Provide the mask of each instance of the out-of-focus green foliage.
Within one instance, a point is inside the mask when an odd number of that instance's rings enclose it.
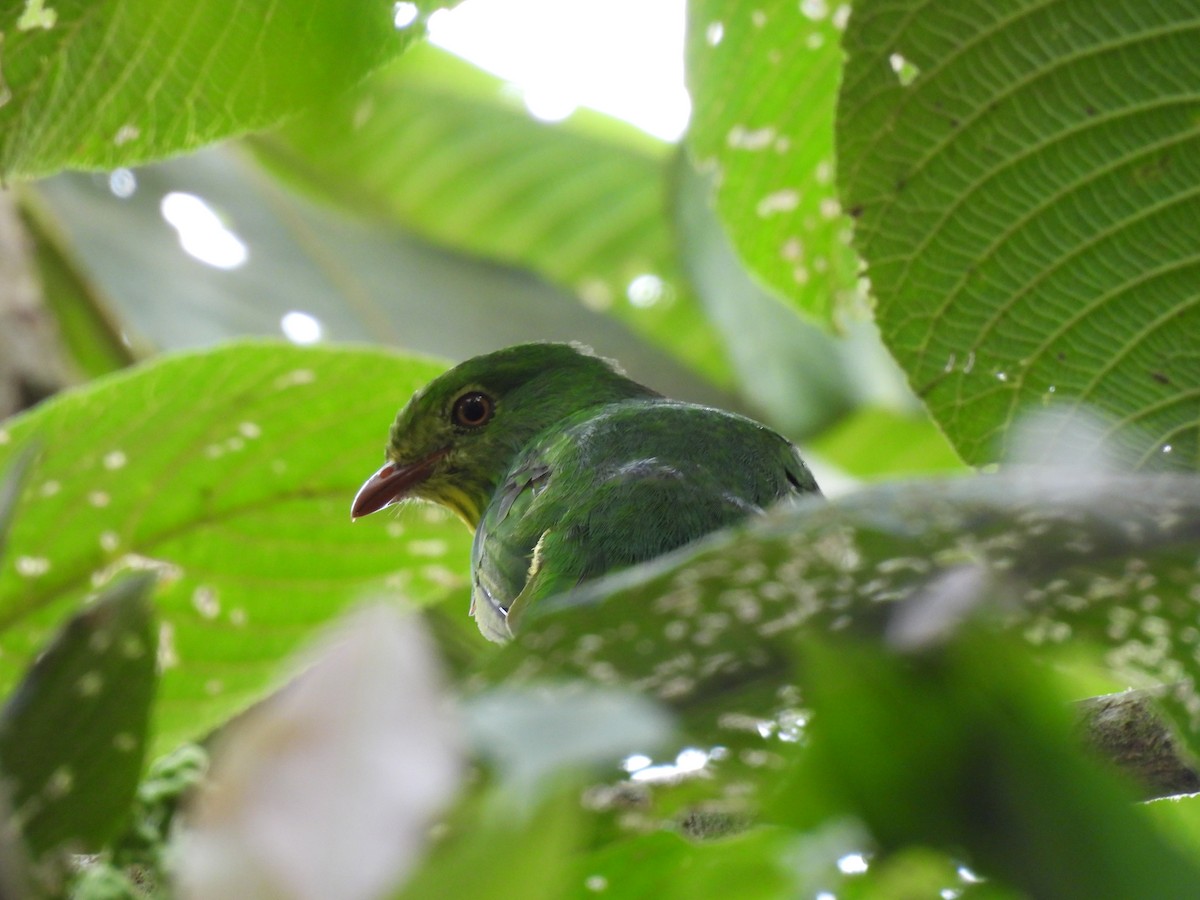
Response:
[[[31,855],[39,857],[68,849],[97,851],[113,838],[126,820],[141,771],[151,705],[157,684],[156,657],[157,628],[149,599],[155,579],[149,573],[138,573],[106,589],[93,604],[70,620],[31,667],[0,713],[0,763],[10,787],[9,802]]]
[[[1069,720],[1073,688],[1161,687],[1160,712],[1182,746],[1200,749],[1196,649],[1200,641],[1200,348],[1195,257],[1197,75],[1192,4],[1088,0],[925,5],[877,0],[689,4],[686,51],[693,121],[679,148],[587,111],[556,123],[534,121],[499,80],[430,47],[403,54],[441,3],[184,4],[179,0],[13,0],[0,6],[0,170],[20,187],[30,266],[82,384],[0,425],[0,683],[10,694],[1,719],[0,894],[62,891],[71,852],[101,852],[71,883],[79,898],[169,892],[173,854],[203,854],[212,896],[263,896],[287,881],[288,857],[247,823],[282,807],[256,772],[315,772],[303,800],[341,822],[395,821],[416,838],[383,872],[368,852],[382,837],[344,826],[290,865],[343,885],[389,883],[394,897],[781,897],[831,892],[841,897],[1187,896],[1200,888],[1200,809],[1193,798],[1135,807],[1129,785],[1077,749]],[[582,340],[665,394],[742,409],[803,440],[831,500],[778,512],[560,598],[502,649],[485,645],[468,618],[467,530],[436,510],[416,507],[350,524],[349,499],[378,461],[393,412],[448,361],[527,339]],[[407,682],[368,695],[408,724],[397,732],[334,702],[305,707],[299,689],[278,692],[290,654],[356,601],[383,597],[420,611],[403,633],[437,645],[442,665],[415,653]],[[411,810],[440,803],[412,776],[360,786],[332,774],[385,770],[407,736],[476,760],[433,829]],[[222,801],[186,797],[204,754],[152,767],[135,797],[145,747],[167,752],[221,728],[223,777],[254,786]],[[356,667],[330,653],[308,665],[357,697]],[[199,249],[176,215],[182,204],[200,217],[222,253]],[[223,340],[283,333],[295,342],[355,342],[334,348]],[[1007,456],[1052,467],[972,475]],[[190,152],[244,133],[248,141]]]

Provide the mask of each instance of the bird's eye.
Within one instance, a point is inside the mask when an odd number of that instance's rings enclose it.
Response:
[[[472,392],[463,395],[454,404],[452,415],[455,424],[468,427],[478,427],[490,420],[494,411],[494,403],[489,396],[480,392]]]

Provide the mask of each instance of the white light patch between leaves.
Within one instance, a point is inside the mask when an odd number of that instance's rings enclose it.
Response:
[[[171,192],[162,198],[160,207],[163,217],[177,231],[181,247],[191,256],[211,266],[222,269],[233,269],[241,266],[248,260],[249,252],[245,243],[223,223],[215,211],[198,196],[181,192]]]
[[[420,12],[419,8],[415,3],[409,2],[395,2],[393,5],[393,24],[396,29],[402,30],[412,25],[417,19]]]
[[[553,121],[563,118],[577,107],[589,107],[622,119],[664,140],[675,141],[684,133],[691,106],[684,80],[685,0],[518,0],[468,0],[453,9],[437,9],[428,20],[430,41],[515,85],[535,117]],[[615,68],[613,58],[622,60]]]
[[[289,311],[281,319],[280,326],[283,333],[289,340],[298,345],[307,345],[315,343],[322,337],[323,329],[319,320],[310,314],[299,311]]]
[[[434,654],[417,618],[403,618],[391,608],[378,607],[358,613],[327,639],[298,678],[227,732],[215,751],[210,785],[190,808],[174,864],[181,896],[195,900],[223,900],[227,897],[366,900],[381,896],[404,879],[423,853],[430,824],[456,793],[463,773],[464,755],[458,727],[442,690]]]

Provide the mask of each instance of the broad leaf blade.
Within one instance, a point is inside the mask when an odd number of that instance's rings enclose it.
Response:
[[[527,340],[584,340],[602,354],[619,360],[632,376],[671,396],[728,407],[733,402],[703,378],[611,317],[597,312],[531,274],[440,249],[397,229],[373,227],[300,197],[263,173],[245,154],[213,147],[197,154],[106,178],[69,172],[25,192],[34,196],[45,230],[61,233],[75,265],[104,289],[125,329],[163,351],[196,347],[243,335],[279,335],[289,312],[314,317],[325,340],[382,342],[456,361]],[[242,264],[225,268],[205,262],[183,250],[181,235],[163,218],[163,200],[183,194],[202,200],[247,252]]]
[[[1188,2],[1144,3],[1132,0],[1046,4],[1023,0],[969,6],[869,0],[857,4],[846,34],[847,65],[838,114],[839,180],[844,205],[857,219],[855,244],[867,262],[884,339],[966,462],[978,464],[996,459],[1021,408],[1059,405],[1071,412],[1085,405],[1105,419],[1109,442],[1124,464],[1140,467],[1159,464],[1194,469],[1200,462],[1200,373],[1195,336],[1200,332],[1200,271],[1190,239],[1200,215],[1197,170],[1200,59],[1187,38],[1197,27],[1196,7]]]
[[[748,397],[761,417],[795,440],[815,435],[854,405],[858,372],[844,365],[836,338],[765,292],[741,264],[709,200],[710,183],[697,175],[682,155],[677,159],[673,218],[685,270],[706,313],[719,328],[743,395]]]
[[[389,4],[370,1],[315,0],[302,5],[268,4],[253,11],[235,0],[196,3],[180,0],[63,0],[42,6],[41,18],[21,14],[11,2],[4,11],[3,78],[0,88],[5,101],[0,108],[0,171],[6,180],[39,176],[65,168],[110,168],[179,153],[228,136],[266,126],[350,85],[401,49],[420,28],[395,29]],[[426,1],[420,4],[425,13],[446,4]]]
[[[695,841],[661,830],[609,842],[606,846],[580,861],[581,880],[590,891],[628,897],[653,897],[665,899],[740,897],[746,900],[768,900],[785,896],[806,896],[813,885],[809,878],[813,860],[806,858],[803,865],[796,866],[796,835],[786,830],[763,827],[720,841]]]
[[[586,835],[587,820],[580,806],[578,792],[558,789],[546,797],[522,797],[523,805],[513,804],[511,797],[498,792],[488,792],[446,820],[446,833],[424,863],[393,897],[397,900],[422,900],[429,897],[469,896],[478,900],[550,900],[564,896],[569,889],[572,863]]]
[[[373,76],[352,93],[253,142],[262,157],[283,176],[362,215],[380,217],[450,248],[526,269],[567,290],[589,308],[610,314],[719,384],[728,384],[729,371],[714,330],[709,326],[680,271],[668,215],[672,148],[621,122],[587,111],[555,125],[534,120],[501,81],[434,47],[420,47]]]
[[[875,406],[863,406],[818,436],[809,446],[816,453],[837,463],[841,469],[854,477],[876,479],[883,477],[930,475],[940,472],[962,471],[966,469],[946,438],[923,409],[901,412]]]
[[[161,572],[162,688],[156,710],[158,739],[167,749],[182,739],[198,736],[263,693],[280,661],[308,632],[368,590],[385,588],[417,602],[442,595],[448,585],[462,584],[465,616],[468,531],[432,507],[350,523],[349,503],[361,481],[380,463],[388,426],[398,406],[443,367],[434,363],[371,350],[303,349],[273,344],[246,344],[160,359],[61,396],[7,425],[13,443],[37,433],[47,447],[33,471],[11,533],[10,562],[0,573],[0,681],[10,685],[67,608],[123,567],[150,568]]]
[[[950,640],[963,620],[981,615],[1019,632],[1048,655],[1070,639],[1122,684],[1172,683],[1178,692],[1167,705],[1193,749],[1200,745],[1196,698],[1200,667],[1191,648],[1197,607],[1194,589],[1200,534],[1200,480],[1179,476],[1079,476],[1053,469],[1039,476],[1023,473],[887,485],[866,489],[827,504],[816,501],[751,522],[656,561],[611,577],[533,609],[518,640],[488,664],[489,677],[575,677],[636,686],[682,709],[693,737],[713,745],[767,747],[796,740],[802,694],[795,693],[801,644],[809,634],[847,631],[912,650]]]
[[[31,853],[37,857],[58,847],[94,851],[115,835],[127,816],[137,787],[147,740],[151,704],[157,682],[156,659],[157,632],[150,598],[155,578],[141,572],[109,587],[94,603],[74,616],[30,669],[0,715],[0,767],[12,789],[13,809]]]
[[[772,289],[815,318],[829,321],[839,305],[851,303],[857,279],[857,261],[848,246],[850,225],[837,203],[834,178],[833,116],[841,62],[839,40],[846,7],[819,0],[774,0],[753,4],[716,0],[689,3],[687,46],[688,81],[695,106],[686,144],[701,171],[716,173],[716,207],[746,267]]]

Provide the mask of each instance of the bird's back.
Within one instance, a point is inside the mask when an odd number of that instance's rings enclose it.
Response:
[[[473,555],[475,613],[484,631],[499,639],[508,637],[503,611],[514,605],[513,615],[539,599],[572,588],[580,582],[662,555],[782,500],[820,491],[792,443],[759,423],[725,411],[659,398],[625,400],[582,412],[536,437],[515,462],[484,514],[476,534]]]

